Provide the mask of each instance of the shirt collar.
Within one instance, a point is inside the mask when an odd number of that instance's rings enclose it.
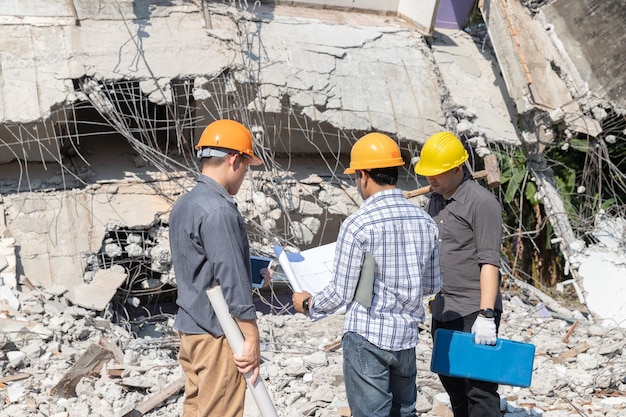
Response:
[[[223,186],[218,183],[212,178],[203,174],[201,174],[198,179],[198,182],[206,184],[228,200],[234,202],[233,198],[226,190]]]
[[[456,201],[462,204],[466,201],[467,197],[468,197],[469,187],[467,187],[469,178],[465,177],[451,197],[448,199],[446,199],[441,196],[445,206],[446,205],[453,201]]]
[[[364,201],[363,204],[370,204],[374,201],[378,200],[383,197],[389,195],[396,195],[394,194],[401,195],[403,198],[403,194],[402,190],[396,187],[397,188],[382,190],[377,192]]]

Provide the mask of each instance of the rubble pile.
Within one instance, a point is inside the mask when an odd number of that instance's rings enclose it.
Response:
[[[61,287],[44,288],[22,281],[21,290],[3,291],[0,295],[0,416],[22,417],[145,416],[178,416],[182,407],[183,378],[177,360],[178,340],[172,327],[173,317],[169,315],[139,317],[116,325],[100,313],[72,304]],[[503,417],[536,416],[552,417],[585,416],[623,416],[626,412],[626,363],[624,353],[626,341],[624,328],[599,326],[576,309],[570,310],[548,296],[507,278],[508,288],[504,290],[505,306],[500,337],[534,344],[536,348],[532,381],[529,388],[500,386]],[[315,323],[302,315],[276,315],[259,313],[263,361],[261,374],[280,416],[349,416],[342,373],[342,356],[339,341],[343,316],[331,316]],[[452,417],[445,393],[437,377],[429,369],[432,345],[427,317],[417,349],[418,377],[418,414],[422,416]],[[248,395],[245,416],[251,417],[259,415],[254,400]]]

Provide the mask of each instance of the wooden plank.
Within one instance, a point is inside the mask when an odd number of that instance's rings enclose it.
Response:
[[[488,187],[498,187],[501,183],[500,171],[499,168],[497,158],[494,154],[488,154],[483,157],[487,180]]]
[[[22,372],[23,373],[19,373],[2,377],[0,377],[0,384],[13,381],[25,379],[31,376],[31,374],[30,373]]]
[[[587,342],[583,342],[563,353],[554,359],[553,362],[555,364],[559,364],[563,363],[569,359],[574,357],[581,353],[587,351],[590,347]]]
[[[123,417],[138,417],[142,416],[153,409],[173,395],[177,393],[184,388],[185,380],[184,382],[184,377],[180,377],[179,379],[167,385],[157,393],[145,400],[137,404],[134,409],[124,415]]]
[[[107,368],[107,375],[110,377],[114,377],[121,378],[123,374],[125,371],[125,369],[111,369]]]
[[[429,193],[431,190],[430,184],[429,186],[420,187],[420,188],[404,192],[404,196],[406,199],[422,195]],[[486,177],[488,174],[486,170],[481,170],[473,173],[472,178],[477,179]]]
[[[324,351],[328,352],[335,351],[340,348],[342,344],[342,340],[340,339],[337,340],[329,344],[324,347]]]
[[[108,350],[94,344],[92,344],[79,358],[76,362],[57,384],[51,389],[50,394],[59,396],[63,398],[68,398],[76,395],[76,387],[79,381],[85,376],[99,373],[104,363],[112,358],[113,354]]]
[[[573,333],[579,322],[580,321],[576,320],[571,327],[564,338],[562,340],[563,343],[567,343],[568,342],[570,337]]]
[[[108,350],[112,353],[117,363],[122,364],[124,363],[124,354],[121,349],[117,346],[113,340],[109,338],[101,338],[99,341],[99,345]]]

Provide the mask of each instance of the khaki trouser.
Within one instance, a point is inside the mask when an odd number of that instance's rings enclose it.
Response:
[[[233,360],[233,353],[225,337],[216,338],[209,334],[185,334],[179,332],[180,338],[180,344],[179,361],[185,374],[185,396],[182,417],[243,417],[246,384],[242,374],[237,369]]]

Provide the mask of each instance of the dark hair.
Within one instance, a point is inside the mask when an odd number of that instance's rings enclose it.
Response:
[[[224,162],[230,154],[226,154],[228,155],[218,157],[214,156],[210,157],[205,157],[201,158],[201,163],[202,165],[206,164],[206,165],[214,167],[219,166],[224,163]]]
[[[386,168],[377,168],[368,170],[369,175],[377,185],[396,185],[398,178],[398,167],[388,167]]]

